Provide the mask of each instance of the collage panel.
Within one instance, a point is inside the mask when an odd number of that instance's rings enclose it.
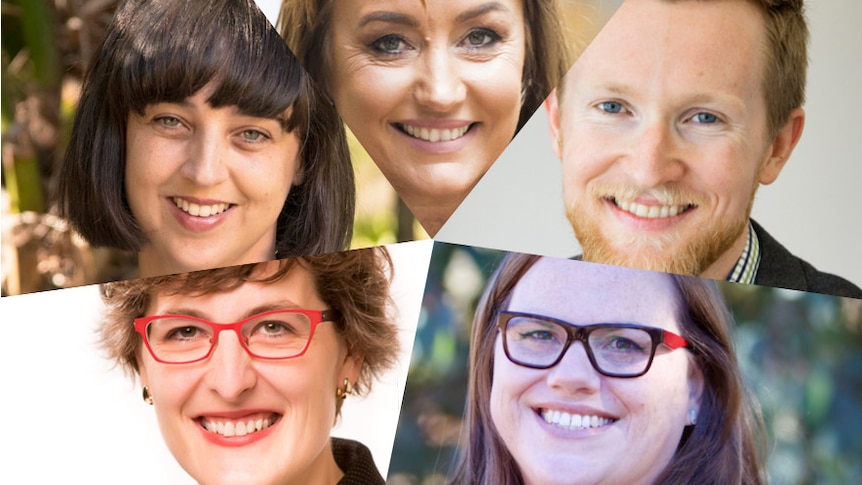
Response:
[[[354,173],[350,152],[359,143],[348,137],[337,111],[292,55],[266,15],[277,18],[279,3],[269,2],[263,14],[253,0],[203,2],[184,0],[64,2],[4,10],[3,283],[3,295],[194,270],[416,239],[410,217],[399,223],[392,189],[382,175],[375,176],[360,159]]]
[[[606,483],[701,483],[844,484],[862,480],[859,389],[862,384],[859,361],[862,350],[862,300],[741,284],[436,242],[388,480],[394,484],[473,483]]]
[[[3,6],[2,293],[0,300],[0,378],[12,447],[0,468],[0,483],[309,483],[424,485],[482,483],[668,483],[825,484],[862,483],[862,267],[855,243],[862,229],[853,214],[862,170],[851,157],[862,97],[854,94],[862,79],[858,58],[860,6],[812,0],[160,0],[6,1]]]
[[[429,235],[434,236],[557,83],[573,61],[608,18],[617,2],[598,0],[509,0],[497,1],[473,0],[454,2],[446,0],[303,0],[283,2],[277,26],[293,51],[313,77],[328,91],[343,119]]]
[[[598,228],[584,229],[585,237],[602,236],[620,253],[600,260],[629,261],[636,267],[652,267],[654,262],[632,261],[635,247],[655,245],[655,252],[675,258],[683,249],[658,241],[657,234],[704,240],[717,222],[731,218],[723,208],[732,205],[744,224],[747,201],[764,249],[759,284],[859,297],[862,272],[857,242],[862,228],[853,213],[862,172],[855,161],[857,117],[862,101],[853,87],[862,79],[862,68],[847,61],[862,43],[862,36],[852,20],[862,15],[861,7],[813,1],[805,2],[804,10],[810,36],[802,134],[792,154],[772,161],[780,171],[778,178],[752,195],[753,170],[739,159],[729,156],[734,137],[759,144],[759,125],[730,136],[726,113],[711,105],[708,97],[720,95],[722,88],[706,89],[731,76],[751,82],[752,65],[763,65],[754,41],[738,46],[742,33],[738,18],[757,19],[755,12],[738,12],[726,27],[719,22],[721,8],[749,9],[758,2],[669,2],[653,0],[628,0],[596,38],[567,77],[567,89],[577,95],[579,87],[609,84],[610,94],[595,95],[593,104],[575,104],[580,98],[570,95],[557,111],[564,124],[558,140],[551,133],[548,104],[537,112],[439,233],[436,240],[570,258],[584,252],[571,226],[599,220]],[[702,199],[701,213],[675,235],[663,226],[682,226],[683,216],[675,223],[664,218],[639,218],[611,207],[607,197],[568,216],[565,209],[581,191],[616,184],[643,195],[633,212],[680,200],[679,193]],[[777,86],[800,81],[800,26],[796,23],[796,62],[785,79],[767,83],[766,92],[775,101],[786,99]],[[822,276],[797,260],[794,255],[821,271],[843,277],[853,285],[812,282]],[[685,120],[698,121],[699,127],[719,133],[687,134]],[[610,231],[631,221],[637,228],[614,238]],[[577,131],[595,117],[608,122],[589,131]],[[784,5],[791,14],[802,2],[768,2]],[[789,127],[799,127],[799,111],[793,109]],[[741,254],[744,241],[733,237],[733,250]],[[765,107],[749,112],[750,116],[767,116]],[[685,93],[704,97],[685,104]],[[629,89],[625,92],[614,92],[613,82]],[[643,22],[648,10],[660,18]],[[757,180],[767,185],[776,172]],[[756,98],[745,107],[763,107]],[[700,72],[705,80],[689,80]],[[703,55],[683,54],[700,49]],[[562,143],[563,163],[557,153]]]
[[[6,400],[1,409],[10,417],[6,431],[15,438],[14,448],[8,449],[0,475],[3,483],[49,483],[84,480],[88,483],[312,483],[336,483],[331,474],[335,465],[345,472],[343,483],[380,483],[387,473],[432,246],[429,240],[148,279],[135,280],[3,298],[0,302],[7,338],[0,340],[0,364],[4,389],[21,391],[19,398]]]

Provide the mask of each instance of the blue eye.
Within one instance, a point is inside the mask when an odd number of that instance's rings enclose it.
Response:
[[[500,40],[500,36],[491,30],[482,28],[471,30],[465,38],[463,42],[466,46],[471,48],[486,47],[496,43]]]
[[[408,49],[409,49],[409,46],[405,40],[399,36],[394,34],[389,34],[374,41],[370,46],[376,51],[385,54],[396,54]]]
[[[705,112],[700,112],[695,114],[692,118],[692,120],[698,123],[709,124],[715,123],[719,120],[715,115]]]
[[[598,107],[603,111],[614,114],[620,113],[624,111],[624,108],[621,103],[614,101],[606,101],[599,104]]]

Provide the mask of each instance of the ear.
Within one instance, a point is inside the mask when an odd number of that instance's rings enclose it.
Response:
[[[761,166],[759,177],[760,183],[766,185],[770,184],[776,180],[799,140],[803,131],[805,118],[805,111],[801,108],[796,108],[791,113],[786,123],[778,132],[772,142],[768,156]]]
[[[360,375],[364,359],[364,355],[359,353],[352,353],[348,351],[346,354],[341,366],[341,370],[339,379],[339,383],[346,377],[351,383],[355,385]]]
[[[562,159],[562,140],[560,136],[560,120],[559,101],[557,93],[557,89],[554,89],[544,101],[544,105],[547,111],[549,126],[553,144],[553,148],[558,158]]]
[[[694,359],[689,359],[689,365],[688,385],[689,389],[688,410],[692,409],[697,410],[699,414],[704,386],[704,379],[703,374],[699,366],[695,363]]]
[[[292,186],[300,186],[304,182],[305,176],[305,164],[301,155],[302,149],[300,148],[296,155],[295,167],[292,182]]]
[[[143,363],[142,354],[142,348],[144,344],[141,343],[135,353],[135,357],[137,362],[139,381],[140,379],[141,386],[147,386],[149,381],[148,382],[147,372],[145,367]]]

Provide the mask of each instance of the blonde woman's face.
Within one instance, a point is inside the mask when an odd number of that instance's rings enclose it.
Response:
[[[611,378],[598,373],[593,367],[581,342],[573,342],[558,363],[550,369],[534,369],[514,364],[507,358],[499,334],[496,342],[490,407],[493,423],[528,484],[650,484],[671,459],[679,443],[691,409],[699,409],[701,376],[692,366],[688,351],[680,349],[672,351],[660,344],[648,373],[638,378]],[[565,260],[545,259],[538,261],[522,278],[514,289],[508,310],[551,317],[580,326],[602,323],[628,323],[660,328],[680,335],[681,331],[676,319],[677,293],[668,275]]]
[[[522,76],[525,52],[525,31],[522,1],[518,0],[467,0],[456,2],[445,0],[339,0],[334,2],[329,51],[332,77],[328,82],[341,115],[399,194],[465,195],[492,164],[515,134],[521,104]]]
[[[331,321],[317,324],[307,350],[303,356],[284,360],[265,360],[251,357],[241,345],[234,331],[221,331],[211,356],[203,361],[187,364],[166,364],[157,362],[145,347],[140,352],[142,384],[149,387],[161,431],[168,447],[181,466],[199,483],[311,483],[334,464],[329,449],[329,434],[336,417],[336,389],[345,378],[356,381],[360,364],[347,353],[346,346]],[[318,296],[311,274],[297,265],[281,280],[271,284],[247,283],[232,291],[198,296],[157,294],[146,315],[180,314],[194,316],[220,323],[231,323],[271,309],[296,309],[323,310],[329,308]]]

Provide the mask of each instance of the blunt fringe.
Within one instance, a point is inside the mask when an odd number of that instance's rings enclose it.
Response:
[[[207,102],[214,108],[235,106],[246,115],[279,120],[284,131],[296,131],[301,142],[300,157],[304,183],[291,189],[277,222],[276,248],[281,257],[342,250],[348,246],[352,233],[355,188],[344,129],[335,108],[321,98],[321,94],[253,0],[127,0],[118,8],[103,43],[87,69],[66,155],[60,170],[58,193],[60,214],[93,245],[138,251],[148,240],[129,209],[125,187],[126,131],[129,114],[142,114],[148,105],[161,102],[181,102],[212,83],[215,87]],[[291,107],[289,117],[283,115]]]

